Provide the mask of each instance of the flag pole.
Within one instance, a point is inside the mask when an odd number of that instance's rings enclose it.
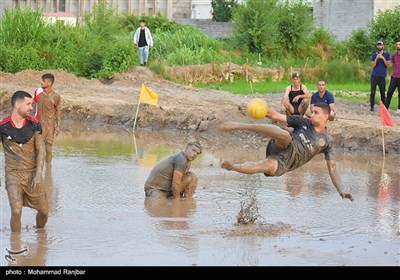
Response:
[[[383,154],[383,158],[385,158],[385,147],[384,132],[383,125],[381,126],[382,130],[382,144]]]
[[[140,102],[140,96],[139,98],[139,102],[138,100],[137,108],[134,120],[133,129],[133,133],[135,130],[136,124],[139,110]]]

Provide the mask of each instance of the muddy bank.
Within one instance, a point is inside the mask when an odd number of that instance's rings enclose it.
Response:
[[[50,71],[55,75],[56,79],[54,88],[62,94],[62,129],[68,129],[68,125],[75,125],[93,127],[108,125],[123,127],[127,129],[132,128],[141,86],[143,82],[159,95],[159,106],[152,106],[145,104],[141,104],[138,116],[136,129],[143,130],[172,131],[181,134],[193,134],[199,137],[218,141],[237,140],[250,143],[261,140],[260,136],[241,132],[220,134],[217,127],[223,122],[231,120],[249,122],[254,122],[238,110],[238,105],[243,101],[245,97],[221,91],[209,90],[200,90],[189,86],[179,85],[163,79],[144,67],[134,67],[123,74],[115,75],[110,84],[104,84],[97,80],[89,80],[80,78],[61,70]],[[359,104],[337,100],[338,119],[329,123],[329,129],[339,147],[351,150],[382,150],[382,129],[380,123],[379,105],[374,112],[369,112],[369,104]],[[20,89],[33,93],[34,89],[39,86],[40,76],[47,71],[39,71],[25,70],[15,74],[0,73],[0,108],[2,117],[10,112],[10,97],[13,92]],[[397,126],[393,128],[384,127],[386,149],[388,153],[400,153],[400,116],[391,111],[392,116]],[[271,107],[278,108],[283,93],[264,96]],[[314,86],[307,84],[310,89],[314,91]]]

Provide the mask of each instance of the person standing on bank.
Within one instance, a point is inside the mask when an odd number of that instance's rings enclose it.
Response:
[[[47,73],[41,76],[41,87],[35,90],[33,99],[37,104],[35,116],[40,122],[41,126],[43,130],[43,138],[45,145],[46,157],[45,155],[46,164],[51,164],[52,158],[52,148],[54,140],[54,137],[58,135],[60,131],[61,115],[61,95],[53,90],[54,79],[55,81],[54,75],[50,73]]]
[[[371,59],[371,65],[372,69],[371,78],[371,82],[370,105],[370,111],[374,111],[375,99],[376,88],[378,85],[380,92],[381,100],[385,105],[385,95],[386,83],[387,69],[390,65],[390,53],[385,51],[384,50],[384,41],[380,40],[376,42],[377,51],[372,54]]]
[[[33,99],[31,95],[24,91],[16,91],[13,95],[11,101],[13,109],[11,115],[3,119],[0,123],[0,141],[2,142],[5,158],[5,169],[6,189],[11,209],[10,227],[12,232],[21,232],[21,226],[22,207],[26,206],[37,210],[36,223],[36,228],[42,228],[46,225],[48,218],[48,204],[45,189],[42,183],[42,176],[44,151],[41,126],[37,119],[30,116],[33,109]]]
[[[134,43],[139,49],[140,65],[142,66],[146,66],[147,64],[148,59],[149,55],[149,47],[153,47],[153,39],[149,28],[145,26],[146,24],[145,20],[141,18],[140,22],[140,26],[136,31],[134,35]]]
[[[400,38],[399,38],[396,43],[396,47],[397,51],[393,53],[391,58],[391,62],[393,66],[393,71],[391,77],[389,88],[387,94],[385,105],[388,110],[389,108],[393,94],[397,87],[398,93],[398,108],[396,112],[398,114],[400,114]]]

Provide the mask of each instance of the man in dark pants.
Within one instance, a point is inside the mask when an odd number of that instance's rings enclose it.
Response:
[[[380,40],[376,43],[377,51],[372,54],[371,59],[372,74],[371,75],[371,83],[370,106],[370,111],[374,111],[375,100],[376,86],[378,86],[380,91],[381,100],[385,105],[385,93],[386,83],[387,69],[390,65],[390,53],[385,51],[384,50],[384,42]]]
[[[393,70],[388,91],[385,104],[386,108],[389,109],[392,97],[393,94],[397,87],[398,93],[399,93],[400,93],[400,38],[399,38],[396,43],[396,47],[397,51],[393,53],[391,58],[391,62],[393,66]],[[396,112],[398,114],[400,114],[400,94],[399,94],[398,103],[398,108]]]

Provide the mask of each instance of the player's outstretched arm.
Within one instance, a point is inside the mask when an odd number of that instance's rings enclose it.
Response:
[[[271,108],[269,108],[268,113],[267,112],[266,117],[271,119],[272,120],[280,122],[287,125],[287,116],[284,114],[282,114]]]
[[[330,176],[332,181],[338,192],[342,198],[347,198],[351,200],[351,201],[355,201],[354,200],[351,194],[342,192],[341,185],[341,180],[339,174],[336,169],[336,164],[334,160],[326,160],[329,173]]]

